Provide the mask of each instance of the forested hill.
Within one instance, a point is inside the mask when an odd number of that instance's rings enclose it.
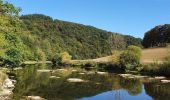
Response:
[[[147,48],[150,47],[157,47],[166,46],[167,43],[170,43],[170,24],[164,24],[166,25],[161,25],[157,26],[149,31],[145,33],[145,35],[143,41],[143,46]]]
[[[34,14],[30,15],[25,15],[20,17],[20,18],[23,22],[22,27],[23,27],[25,31],[30,31],[26,34],[22,34],[21,38],[26,45],[32,49],[29,50],[41,50],[41,54],[43,52],[47,59],[51,59],[55,53],[58,53],[66,51],[67,52],[74,58],[72,59],[80,59],[95,58],[103,56],[110,55],[112,50],[120,49],[124,49],[129,45],[136,45],[140,46],[142,40],[138,38],[135,38],[131,36],[126,36],[116,33],[109,32],[90,26],[63,21],[59,20],[55,20],[48,16],[43,15],[39,14]]]

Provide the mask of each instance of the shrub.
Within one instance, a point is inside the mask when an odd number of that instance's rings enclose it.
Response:
[[[55,65],[60,64],[58,65],[63,64],[68,64],[72,57],[66,52],[62,52],[64,53],[59,53],[55,54],[52,60],[53,64],[57,64]]]
[[[61,57],[59,53],[57,53],[53,56],[52,61],[54,65],[57,65],[61,63]]]
[[[23,55],[21,51],[16,48],[12,48],[8,49],[5,53],[6,54],[4,58],[4,64],[14,67],[19,66],[23,61]]]
[[[120,56],[120,64],[124,67],[125,67],[126,70],[137,70],[137,67],[141,66],[140,65],[141,52],[141,48],[136,46],[129,46]]]

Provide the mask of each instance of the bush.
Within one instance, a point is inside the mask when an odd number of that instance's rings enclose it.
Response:
[[[126,70],[136,70],[139,68],[136,68],[140,66],[141,51],[141,48],[136,46],[129,46],[120,56],[120,64],[124,67],[125,67]]]
[[[54,56],[52,60],[53,64],[59,65],[58,64],[60,65],[61,64],[68,64],[72,57],[66,52],[62,52],[64,53],[58,53],[55,55]]]
[[[61,57],[59,53],[57,53],[53,56],[52,61],[54,65],[56,65],[61,64]]]
[[[16,48],[12,48],[8,49],[5,53],[4,62],[5,65],[8,65],[14,67],[19,66],[23,61],[23,55],[21,51]]]

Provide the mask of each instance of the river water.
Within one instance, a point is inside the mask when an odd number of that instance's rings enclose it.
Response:
[[[48,100],[170,100],[170,84],[168,83],[163,83],[154,80],[150,81],[149,78],[136,79],[132,78],[124,78],[117,74],[111,73],[96,73],[93,71],[89,71],[77,68],[54,69],[50,71],[52,68],[44,65],[44,66],[35,65],[33,66],[27,66],[19,70],[15,70],[10,73],[12,74],[17,81],[15,85],[15,89],[13,91],[14,95],[13,96],[13,100],[17,100],[24,99],[28,96],[39,96]],[[67,80],[71,78],[71,79],[75,78],[85,80],[82,82],[70,82]]]

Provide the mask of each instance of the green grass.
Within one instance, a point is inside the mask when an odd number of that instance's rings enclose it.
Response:
[[[86,65],[95,66],[99,64],[107,64],[118,65],[119,63],[119,56],[117,55],[110,55],[112,56],[103,57],[95,59],[80,60],[70,60],[69,62],[71,65],[78,66]]]

